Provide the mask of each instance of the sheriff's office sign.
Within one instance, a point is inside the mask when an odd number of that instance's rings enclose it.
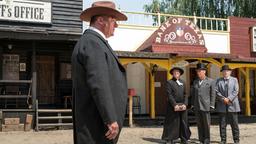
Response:
[[[50,24],[52,19],[52,7],[51,2],[46,2],[30,0],[0,0],[0,20],[11,21],[28,22],[39,23],[43,23]]]

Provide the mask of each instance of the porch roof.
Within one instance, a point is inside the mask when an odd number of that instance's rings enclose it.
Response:
[[[229,62],[235,62],[235,63],[239,62],[243,62],[252,63],[256,62],[256,58],[247,58],[236,55],[229,54],[213,53],[190,53],[186,52],[170,53],[162,53],[144,52],[138,52],[120,51],[115,51],[118,57],[123,58],[139,58],[144,59],[148,58],[153,59],[168,59],[177,57],[181,57],[200,58],[210,58],[221,59],[221,58],[225,59]]]
[[[55,29],[51,28],[51,29],[29,26],[31,27],[26,26],[20,27],[22,26],[2,26],[1,24],[0,29],[0,39],[12,39],[31,40],[65,40],[72,41],[77,40],[81,37],[82,33],[78,28],[77,31],[78,32],[72,32],[67,29],[61,28],[57,28]]]

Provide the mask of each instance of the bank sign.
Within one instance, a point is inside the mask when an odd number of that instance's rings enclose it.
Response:
[[[46,2],[30,0],[0,0],[0,20],[9,21],[29,22],[36,23],[43,23],[50,24],[52,20],[52,6],[51,2]]]

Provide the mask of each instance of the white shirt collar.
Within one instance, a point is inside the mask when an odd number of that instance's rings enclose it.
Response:
[[[105,40],[107,40],[106,36],[98,29],[92,26],[89,26],[89,28],[87,28],[96,32],[102,36]]]
[[[204,80],[199,80],[199,85],[201,85],[202,84]]]
[[[224,77],[223,76],[224,80],[229,80],[230,78],[230,76],[226,78]]]
[[[183,83],[182,83],[178,80],[176,80],[177,84],[179,85],[183,85]]]

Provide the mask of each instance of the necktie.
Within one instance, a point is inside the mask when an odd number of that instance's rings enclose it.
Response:
[[[228,97],[228,79],[224,79],[225,87],[225,97]]]

